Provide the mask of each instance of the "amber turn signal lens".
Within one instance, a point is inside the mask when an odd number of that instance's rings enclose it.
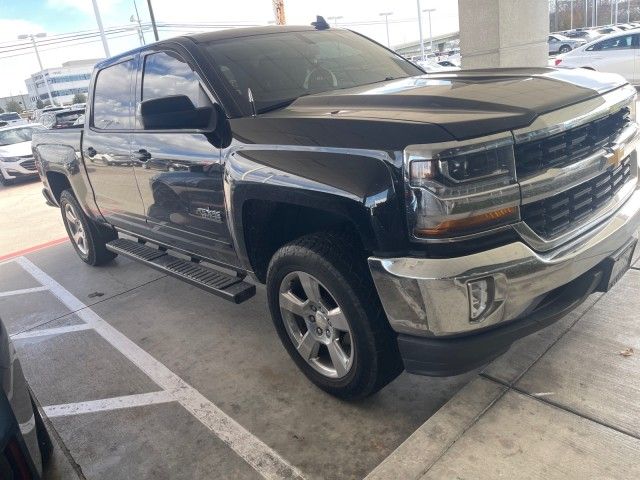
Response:
[[[433,228],[416,228],[413,233],[419,237],[425,237],[434,236],[439,237],[464,233],[470,231],[476,230],[480,227],[488,227],[494,224],[501,223],[501,224],[510,219],[515,219],[517,215],[517,207],[510,207],[461,219],[447,220],[439,224]]]

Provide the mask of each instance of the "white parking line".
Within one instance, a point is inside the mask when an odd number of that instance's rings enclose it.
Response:
[[[33,330],[27,331],[12,335],[10,335],[11,339],[14,341],[30,338],[45,336],[55,335],[86,330],[90,330],[93,328],[89,325],[85,323],[79,324],[45,329]]]
[[[143,406],[173,402],[177,401],[172,393],[168,391],[159,391],[147,393],[116,397],[98,400],[48,406],[42,407],[45,413],[49,418],[57,417],[122,409]]]
[[[0,292],[0,297],[4,297],[16,295],[26,294],[48,290],[48,288],[44,286],[39,286],[41,287],[35,287],[31,288],[8,291]]]
[[[172,395],[188,411],[266,479],[300,479],[304,478],[301,472],[285,460],[280,455],[226,414],[214,404],[165,366],[104,320],[33,263],[24,257],[19,257],[15,260],[41,284],[47,287],[62,303],[96,331],[104,339],[133,363],[158,385]]]

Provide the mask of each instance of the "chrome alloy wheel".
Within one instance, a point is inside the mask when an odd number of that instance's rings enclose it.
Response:
[[[312,275],[299,271],[294,271],[285,276],[280,286],[279,304],[285,328],[297,351],[307,363],[319,373],[330,378],[339,379],[347,375],[353,365],[354,353],[351,330],[343,311],[329,291]]]
[[[64,213],[71,236],[72,241],[74,242],[80,252],[84,255],[88,255],[88,246],[85,231],[77,213],[71,204],[67,203],[64,206]]]

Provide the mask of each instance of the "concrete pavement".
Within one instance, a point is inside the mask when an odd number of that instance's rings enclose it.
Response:
[[[640,271],[632,268],[609,293],[591,297],[585,305],[546,330],[517,342],[509,352],[486,367],[477,378],[467,385],[366,478],[439,479],[443,478],[476,479],[514,478],[539,479],[627,479],[640,477],[640,325]],[[633,355],[623,355],[631,347]]]

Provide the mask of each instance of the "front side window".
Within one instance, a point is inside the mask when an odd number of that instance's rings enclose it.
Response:
[[[133,59],[104,68],[98,74],[95,87],[93,110],[93,123],[94,127],[107,130],[132,129],[132,105],[131,91],[132,73],[136,70],[136,65]]]
[[[201,85],[197,75],[186,62],[177,55],[170,52],[162,52],[149,55],[145,58],[142,86],[142,101],[176,95],[185,95],[189,97],[195,107],[209,106],[211,103]]]
[[[629,49],[633,48],[633,35],[626,35],[607,39],[602,41],[598,43],[593,46],[593,50],[601,51],[602,50],[612,50]]]
[[[354,87],[400,78],[424,74],[416,66],[366,38],[348,31],[327,30],[278,33],[213,41],[202,45],[226,84],[228,89],[247,113],[251,112],[248,96],[250,88],[258,113],[268,111],[304,95]]]

